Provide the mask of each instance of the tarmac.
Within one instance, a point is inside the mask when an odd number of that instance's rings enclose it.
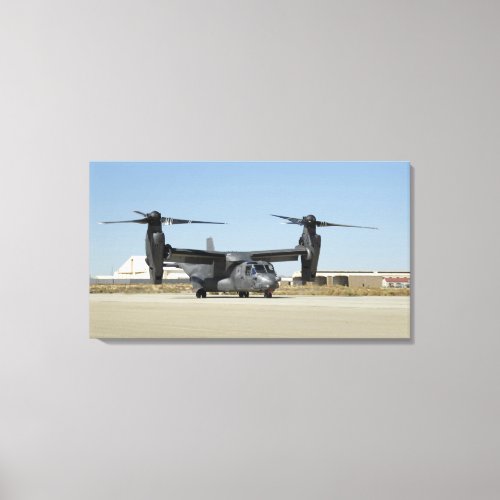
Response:
[[[410,339],[410,297],[373,296],[359,297],[315,296],[275,296],[269,299],[259,296],[247,298],[225,295],[209,295],[204,299],[198,299],[192,294],[90,294],[90,337],[100,339],[138,338],[145,339],[169,338],[174,339],[188,338],[287,339],[299,338],[314,339],[373,339],[377,338],[394,339]]]

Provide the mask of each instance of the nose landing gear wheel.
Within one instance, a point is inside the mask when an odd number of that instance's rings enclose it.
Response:
[[[241,291],[239,292],[238,293],[239,297],[242,298],[248,298],[249,296],[249,292]]]
[[[206,298],[207,293],[206,290],[202,289],[198,289],[196,292],[196,297],[199,298]]]
[[[268,291],[267,291],[265,292],[264,293],[264,297],[267,298],[272,298],[272,292]]]

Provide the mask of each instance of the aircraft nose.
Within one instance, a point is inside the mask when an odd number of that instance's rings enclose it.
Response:
[[[277,283],[276,277],[268,275],[264,276],[260,276],[259,283],[262,288],[268,288],[275,287]]]

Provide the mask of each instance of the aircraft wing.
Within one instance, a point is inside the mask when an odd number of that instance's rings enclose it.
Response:
[[[169,262],[181,263],[208,264],[217,261],[226,260],[226,252],[207,251],[194,249],[184,249],[172,248],[168,258],[164,261]]]
[[[298,260],[298,256],[307,256],[308,252],[306,248],[302,246],[298,246],[293,249],[266,250],[260,251],[249,252],[252,260],[262,260],[270,262],[278,262]]]

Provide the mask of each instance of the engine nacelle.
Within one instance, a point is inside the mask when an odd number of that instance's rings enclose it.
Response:
[[[303,234],[299,241],[299,243],[305,247],[307,251],[307,255],[301,257],[301,271],[303,284],[315,280],[321,246],[321,236],[317,234],[308,232],[305,227]]]
[[[149,266],[151,282],[155,284],[161,284],[163,275],[163,265],[165,245],[165,236],[163,232],[148,232],[146,239],[147,261]]]

